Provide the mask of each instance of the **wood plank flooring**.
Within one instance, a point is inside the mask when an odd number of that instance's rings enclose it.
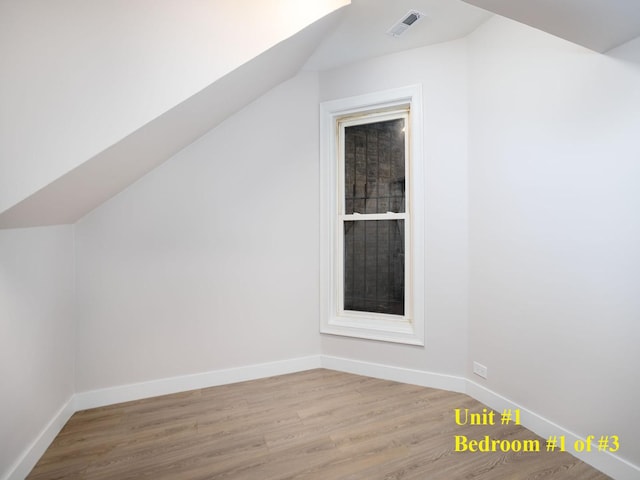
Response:
[[[287,375],[164,396],[78,412],[72,417],[27,478],[31,480],[76,479],[153,479],[196,480],[203,479],[281,480],[288,479],[313,480],[418,480],[463,479],[486,480],[512,479],[547,480],[551,479],[602,480],[608,477],[566,453],[545,452],[543,439],[541,452],[475,453],[454,451],[454,435],[466,435],[471,439],[481,439],[485,435],[502,440],[530,440],[540,438],[517,425],[456,425],[454,414],[456,407],[479,413],[485,406],[465,395],[327,370],[319,369]]]

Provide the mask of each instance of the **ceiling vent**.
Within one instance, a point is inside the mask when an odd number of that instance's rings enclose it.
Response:
[[[425,15],[415,10],[411,10],[406,14],[397,22],[386,32],[389,36],[398,37],[404,33]]]

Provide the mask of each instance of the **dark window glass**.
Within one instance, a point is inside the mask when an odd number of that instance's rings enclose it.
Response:
[[[400,213],[405,212],[405,137],[404,132],[405,122],[403,118],[347,127],[344,134],[345,154],[345,214],[357,213],[364,214],[385,213],[389,212]]]
[[[344,221],[344,310],[350,310],[400,315],[404,315],[405,265],[404,258],[404,220],[359,220],[359,221]]]

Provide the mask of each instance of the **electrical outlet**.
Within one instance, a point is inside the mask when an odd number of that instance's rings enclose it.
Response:
[[[479,363],[474,361],[473,364],[473,373],[481,377],[486,379],[487,377],[488,371],[487,367]]]

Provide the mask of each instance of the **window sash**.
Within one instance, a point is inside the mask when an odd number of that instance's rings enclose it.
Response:
[[[411,323],[413,318],[412,312],[413,296],[411,245],[411,224],[412,212],[411,203],[412,193],[410,145],[411,146],[409,105],[405,104],[381,111],[367,111],[348,116],[336,118],[336,124],[338,140],[337,145],[337,187],[336,191],[337,197],[336,205],[337,209],[335,234],[336,254],[335,277],[336,297],[336,305],[338,317],[370,320],[374,322],[379,321],[388,327],[389,323],[404,324]],[[344,234],[345,222],[374,221],[379,220],[404,220],[404,314],[402,315],[364,311],[348,310],[344,308],[345,300],[344,296],[345,290],[344,280],[345,275]],[[356,213],[346,214],[345,170],[346,164],[345,131],[348,127],[375,123],[399,119],[404,119],[404,212],[391,212],[370,214],[364,213]]]

